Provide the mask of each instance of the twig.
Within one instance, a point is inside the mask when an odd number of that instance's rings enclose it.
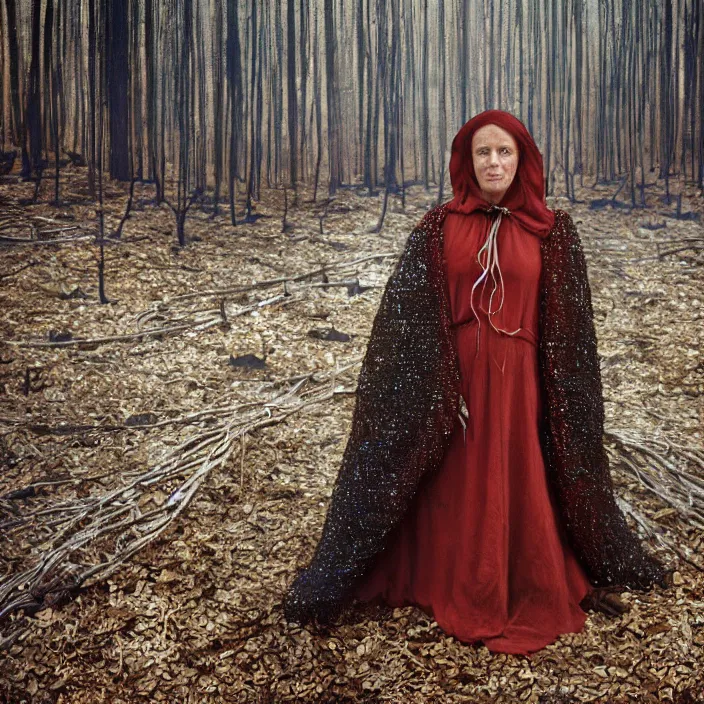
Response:
[[[335,287],[343,287],[360,286],[359,279],[353,280],[332,281],[324,282],[315,282],[300,284],[299,288]],[[363,284],[364,289],[383,288],[383,284]]]
[[[205,311],[207,315],[196,316],[194,320],[181,324],[175,324],[179,319],[170,321],[172,324],[162,327],[152,328],[129,334],[89,338],[76,338],[64,341],[7,341],[7,344],[23,348],[56,348],[83,345],[92,345],[110,342],[122,342],[140,339],[146,336],[156,336],[193,329],[202,331],[223,323],[221,308]],[[287,305],[296,299],[292,296],[279,295],[245,306],[230,314],[231,318],[244,315],[259,308],[275,304]],[[155,311],[150,310],[138,316],[138,323],[155,317]]]
[[[117,239],[121,238],[124,225],[127,220],[130,216],[134,193],[134,189],[136,178],[133,176],[130,182],[129,193],[124,213],[113,235],[113,237]]]
[[[0,279],[3,279],[12,277],[24,270],[37,264],[38,263],[33,260],[17,269],[12,271],[5,274],[0,274]]]
[[[73,231],[79,229],[79,226],[73,225],[74,226],[69,226],[51,229],[46,230],[42,230],[37,234],[42,235],[53,234],[61,232]]]
[[[244,485],[244,462],[246,450],[246,436],[243,434],[241,437],[240,465],[240,490],[242,490]]]
[[[622,510],[633,518],[643,529],[647,536],[653,537],[664,547],[677,555],[680,559],[701,572],[704,572],[704,567],[695,562],[680,548],[678,544],[665,533],[660,525],[646,517],[631,504],[620,496],[617,501]]]
[[[294,275],[259,281],[245,286],[240,286],[221,289],[215,289],[189,293],[173,297],[169,302],[179,301],[202,297],[219,297],[246,292],[254,290],[276,286],[281,284],[294,282],[321,275],[326,272],[335,269],[349,267],[372,260],[399,256],[397,252],[387,252],[362,257],[354,260],[335,262],[313,270]]]
[[[642,486],[695,525],[704,528],[704,481],[686,469],[686,463],[694,458],[699,461],[699,451],[662,441],[652,440],[646,441],[630,432],[613,430],[605,432],[606,436],[617,442],[621,470],[625,470],[639,481]]]
[[[67,347],[79,345],[101,344],[106,342],[129,341],[153,335],[161,335],[173,332],[177,332],[193,327],[190,325],[178,325],[169,327],[151,329],[129,334],[99,337],[93,338],[76,338],[65,341],[44,341],[40,342],[24,341],[6,341],[6,344],[24,348],[48,348]]]
[[[14,246],[34,246],[55,245],[75,242],[84,240],[93,239],[93,235],[76,235],[78,236],[46,240],[42,240],[13,238],[5,236],[0,236],[0,244],[6,244]]]

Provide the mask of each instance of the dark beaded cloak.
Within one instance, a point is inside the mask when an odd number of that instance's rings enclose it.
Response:
[[[359,377],[352,427],[320,540],[310,565],[299,572],[283,603],[288,620],[304,622],[314,618],[327,622],[342,610],[359,578],[370,568],[376,555],[385,547],[387,537],[408,510],[423,473],[439,469],[458,413],[460,382],[445,275],[442,226],[448,204],[432,209],[410,234],[401,257],[386,286],[374,323]],[[553,228],[541,242],[541,257],[539,361],[544,412],[541,437],[546,469],[559,509],[559,517],[573,549],[593,585],[643,589],[663,580],[663,566],[642,548],[617,505],[602,436],[604,416],[601,377],[586,264],[576,228],[568,212],[556,210]]]

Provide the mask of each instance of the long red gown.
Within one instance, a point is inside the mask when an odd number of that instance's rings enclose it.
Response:
[[[475,290],[474,305],[481,323],[477,342],[477,321],[470,304],[471,288],[482,272],[476,256],[485,239],[491,221],[481,212],[469,216],[449,213],[444,224],[446,265],[453,326],[455,330],[464,398],[467,407],[466,432],[458,418],[441,469],[422,481],[414,505],[392,536],[388,546],[354,594],[365,602],[379,598],[391,606],[417,605],[430,614],[444,631],[465,642],[482,641],[490,650],[527,655],[554,641],[562,633],[581,631],[587,616],[578,604],[592,587],[568,545],[559,524],[549,487],[539,440],[541,406],[537,349],[540,269],[540,239],[516,227],[502,227],[497,240],[505,295],[502,309],[492,319],[496,327],[509,332],[522,328],[515,336],[493,330],[486,312],[493,283],[489,280],[483,294],[481,285]],[[471,217],[485,218],[487,228],[468,226]],[[499,305],[496,291],[491,311]]]

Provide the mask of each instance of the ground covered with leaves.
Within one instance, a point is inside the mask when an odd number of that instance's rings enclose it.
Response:
[[[310,203],[310,192],[266,191],[256,209],[257,221],[234,227],[210,206],[193,207],[187,220],[188,247],[176,248],[173,213],[154,206],[152,189],[136,185],[134,206],[119,241],[105,243],[106,305],[98,302],[95,206],[86,198],[85,174],[78,169],[69,173],[64,205],[18,203],[32,194],[32,184],[0,183],[0,462],[0,613],[0,702],[545,702],[704,702],[703,408],[704,268],[702,195],[685,194],[679,213],[663,201],[659,185],[648,191],[649,209],[589,206],[615,187],[578,189],[579,202],[549,201],[570,211],[578,227],[589,264],[605,391],[607,443],[621,505],[650,545],[675,572],[672,589],[623,595],[630,611],[615,619],[591,612],[583,632],[563,636],[530,658],[491,653],[448,636],[421,610],[364,606],[328,629],[287,624],[280,609],[283,591],[314,549],[350,425],[355,382],[382,287],[410,229],[433,203],[433,195],[414,185],[402,200],[392,197],[383,230],[374,233],[382,198],[348,188],[328,202]],[[114,230],[124,211],[128,191],[113,184],[106,198],[106,235]],[[290,206],[283,228],[284,197]]]

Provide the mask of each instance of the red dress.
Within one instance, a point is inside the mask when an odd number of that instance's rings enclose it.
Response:
[[[446,264],[452,318],[456,336],[463,394],[468,412],[465,432],[458,418],[441,470],[423,479],[412,508],[391,537],[389,544],[354,594],[363,602],[378,598],[393,606],[414,604],[431,614],[444,631],[466,642],[482,641],[491,651],[525,654],[541,649],[563,633],[581,631],[586,616],[578,604],[592,588],[562,534],[549,488],[539,438],[541,408],[537,348],[540,269],[540,239],[514,226],[501,228],[498,235],[499,262],[505,288],[503,307],[492,319],[495,326],[516,335],[493,330],[486,312],[493,283],[489,280],[480,301],[481,284],[475,291],[474,306],[481,322],[477,345],[477,321],[470,303],[471,290],[482,270],[476,258],[491,223],[484,213],[465,215],[449,213],[444,223]],[[484,218],[487,227],[469,227],[469,218]],[[495,311],[500,301],[498,288],[490,308]]]

